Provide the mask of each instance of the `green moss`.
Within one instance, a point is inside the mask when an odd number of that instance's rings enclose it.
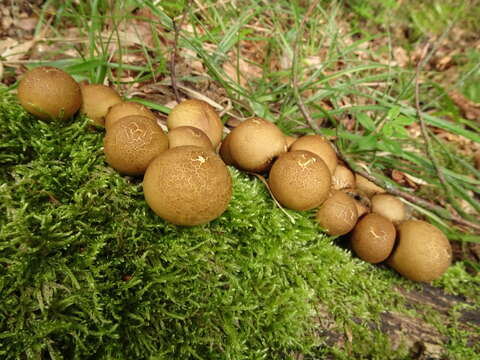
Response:
[[[228,210],[218,219],[207,225],[190,228],[183,228],[166,223],[151,212],[143,199],[141,180],[120,176],[106,165],[102,151],[102,134],[90,128],[86,120],[79,118],[66,125],[38,121],[26,114],[10,95],[0,99],[0,135],[2,184],[0,188],[0,356],[9,360],[23,356],[53,358],[61,357],[106,359],[153,358],[253,359],[260,358],[287,358],[298,352],[306,354],[335,353],[335,348],[328,347],[315,319],[319,303],[340,333],[348,326],[355,332],[348,354],[361,357],[388,352],[389,345],[385,335],[364,327],[365,322],[377,322],[382,311],[402,308],[403,299],[391,289],[393,285],[411,284],[384,266],[373,266],[355,258],[340,240],[333,240],[321,234],[311,212],[304,213],[289,211],[295,223],[276,207],[261,182],[232,168],[234,195]],[[441,286],[456,289],[457,283],[445,279]]]

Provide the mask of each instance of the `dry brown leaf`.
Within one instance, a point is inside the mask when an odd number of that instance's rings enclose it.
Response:
[[[462,114],[466,119],[480,121],[480,104],[477,104],[467,98],[462,94],[456,91],[452,91],[448,93],[450,97],[460,110]]]
[[[15,45],[4,50],[1,56],[5,58],[7,60],[4,62],[14,62],[19,60],[35,45],[36,41],[37,40],[30,40],[22,43],[18,43]]]
[[[394,169],[391,174],[391,178],[400,185],[407,186],[414,189],[418,188],[418,185],[405,173],[401,171]]]
[[[25,18],[18,21],[16,24],[18,27],[25,31],[30,31],[34,30],[38,22],[38,19],[34,17],[28,17],[30,18]]]
[[[393,56],[398,66],[402,67],[406,67],[409,64],[410,60],[410,59],[406,50],[402,47],[395,47],[393,51]]]
[[[237,69],[237,59],[232,59],[232,61],[225,62],[223,65],[223,69],[234,81],[238,83],[243,87],[247,86],[249,80],[261,77],[262,73],[261,69],[257,66],[251,64],[243,59],[239,59],[238,64],[238,72]]]
[[[452,65],[452,61],[453,59],[451,55],[447,55],[437,60],[435,64],[435,67],[438,71],[442,71],[446,69]]]

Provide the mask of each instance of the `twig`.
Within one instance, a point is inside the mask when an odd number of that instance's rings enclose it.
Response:
[[[480,225],[464,219],[456,213],[450,213],[447,209],[429,202],[424,199],[394,187],[388,186],[382,181],[377,178],[373,175],[352,165],[351,161],[344,157],[337,147],[337,154],[340,159],[349,166],[351,170],[386,190],[389,194],[401,197],[408,201],[420,206],[433,212],[444,219],[449,220],[458,224],[469,228],[473,230],[477,233],[480,233]]]
[[[390,194],[401,197],[408,201],[431,211],[443,218],[468,228],[476,233],[480,233],[480,225],[464,219],[455,212],[451,212],[440,206],[431,203],[424,199],[409,193],[390,186],[385,186],[384,182],[364,170],[360,170],[349,161],[340,151],[337,145],[336,148],[338,157],[348,165],[352,171],[364,177],[379,186],[383,188]],[[293,75],[292,85],[301,113],[309,125],[315,132],[319,132],[319,127],[314,121],[308,111],[298,90],[298,79],[297,75],[299,43],[300,43],[302,30],[308,17],[320,1],[314,1],[307,11],[302,21],[294,46]],[[416,95],[416,102],[419,103],[418,91],[418,82],[417,80]],[[420,64],[426,58],[423,55]],[[417,79],[419,70],[417,66]],[[418,112],[419,105],[417,105],[417,110]]]
[[[315,8],[319,4],[320,0],[316,0],[311,3],[305,14],[297,31],[296,37],[293,50],[292,71],[293,71],[292,84],[294,94],[298,104],[300,110],[311,128],[316,132],[318,132],[320,128],[310,115],[302,98],[299,90],[298,77],[298,64],[299,50],[300,46],[298,46],[303,36],[303,31],[306,22]]]
[[[172,19],[173,29],[175,34],[174,38],[173,51],[170,58],[170,63],[169,63],[172,86],[174,91],[175,99],[177,103],[180,103],[180,97],[179,92],[177,87],[176,74],[175,67],[178,48],[178,41],[181,28],[185,20],[188,10],[190,6],[190,0],[188,0],[185,5],[182,16],[177,26],[175,19]]]
[[[420,58],[416,67],[415,78],[415,106],[418,120],[420,124],[421,133],[425,143],[426,154],[432,165],[443,188],[448,199],[456,211],[463,212],[459,208],[455,200],[451,194],[451,189],[438,162],[433,150],[431,141],[425,121],[422,115],[420,104],[420,74],[427,58],[428,52],[430,48],[430,44],[428,41],[422,49]]]

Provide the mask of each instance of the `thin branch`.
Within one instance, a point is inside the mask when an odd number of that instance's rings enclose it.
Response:
[[[455,212],[452,212],[444,208],[412,194],[391,186],[386,186],[384,182],[363,170],[359,169],[341,153],[338,146],[336,146],[337,154],[339,158],[343,161],[356,173],[364,177],[379,186],[383,188],[390,194],[403,198],[408,201],[429,210],[439,216],[460,225],[468,228],[476,233],[480,233],[480,225],[464,219]],[[305,15],[301,23],[294,46],[293,71],[293,77],[292,84],[295,96],[302,114],[310,127],[318,134],[319,128],[318,124],[314,121],[304,103],[298,88],[298,62],[299,44],[302,38],[302,34],[304,25],[314,8],[318,5],[319,1],[314,1],[310,6]],[[416,101],[417,105],[417,112],[419,113],[418,79],[419,67],[417,67]],[[426,59],[424,54],[419,64]]]
[[[318,124],[314,121],[306,107],[305,103],[304,103],[299,90],[298,67],[298,63],[299,53],[301,48],[299,44],[302,40],[303,36],[303,32],[306,22],[315,8],[316,8],[320,1],[321,0],[316,0],[311,3],[305,14],[297,31],[296,37],[293,50],[292,70],[293,72],[292,85],[294,94],[301,112],[311,128],[316,132],[318,132],[320,128]]]
[[[185,4],[180,22],[177,24],[175,19],[172,19],[173,28],[174,32],[174,41],[172,54],[171,54],[169,66],[170,68],[171,81],[174,92],[176,102],[180,104],[180,97],[179,92],[177,86],[176,72],[175,70],[176,60],[178,49],[178,43],[180,31],[183,24],[185,20],[188,10],[190,6],[190,0],[188,0]]]
[[[456,201],[451,194],[452,190],[442,171],[434,152],[426,124],[422,114],[420,103],[420,73],[428,57],[427,56],[430,48],[430,44],[428,41],[422,49],[421,55],[416,67],[415,78],[415,105],[417,117],[420,124],[421,133],[425,143],[425,148],[426,154],[432,165],[449,201],[455,209],[456,211],[461,212],[463,216],[466,216],[459,207]]]
[[[337,148],[337,154],[340,159],[349,166],[351,170],[386,190],[389,194],[397,196],[402,198],[426,209],[445,219],[466,227],[477,233],[480,233],[480,225],[464,219],[456,213],[452,213],[448,210],[444,208],[412,194],[391,186],[387,186],[383,181],[371,174],[354,166],[351,161],[344,156]]]

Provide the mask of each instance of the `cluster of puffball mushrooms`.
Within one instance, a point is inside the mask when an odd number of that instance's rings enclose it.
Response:
[[[384,190],[340,164],[332,144],[321,135],[306,135],[299,138],[284,135],[276,125],[257,116],[243,121],[223,139],[224,127],[217,112],[206,102],[198,100],[185,100],[172,109],[167,120],[168,133],[164,132],[153,113],[141,104],[125,101],[112,89],[103,85],[78,84],[67,72],[51,67],[39,67],[26,72],[19,84],[18,97],[24,109],[41,119],[66,121],[79,110],[98,125],[105,127],[104,152],[107,163],[121,174],[133,176],[143,176],[143,188],[146,202],[158,216],[176,225],[191,226],[208,223],[221,215],[227,208],[232,195],[232,181],[227,164],[249,173],[266,175],[271,194],[285,208],[301,211],[317,209],[315,218],[323,229],[331,236],[348,235],[351,247],[358,257],[371,263],[385,262],[408,279],[427,282],[439,278],[451,264],[452,250],[449,241],[441,231],[425,221],[408,219],[404,203],[396,197],[386,194]]]

